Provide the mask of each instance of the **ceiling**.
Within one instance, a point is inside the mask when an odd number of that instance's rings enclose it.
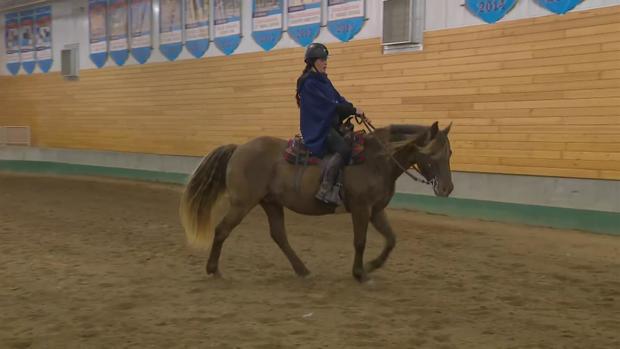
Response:
[[[44,3],[48,3],[53,2],[48,0],[0,0],[0,12],[3,12],[13,10]]]

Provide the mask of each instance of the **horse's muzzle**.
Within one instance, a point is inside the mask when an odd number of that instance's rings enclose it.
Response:
[[[453,183],[451,181],[446,183],[444,183],[437,179],[433,179],[432,182],[434,192],[436,196],[443,197],[448,197],[451,193],[453,191],[454,187]]]

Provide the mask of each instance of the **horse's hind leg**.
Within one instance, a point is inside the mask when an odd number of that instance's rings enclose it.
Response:
[[[288,241],[284,223],[284,215],[283,208],[281,205],[266,203],[260,203],[267,215],[270,227],[270,234],[273,239],[287,257],[297,275],[302,276],[306,276],[310,273],[304,264],[291,247]]]
[[[379,256],[366,264],[365,268],[367,272],[373,271],[383,266],[389,255],[395,246],[396,240],[395,235],[390,225],[386,214],[384,210],[382,210],[372,215],[371,219],[371,223],[376,230],[385,237],[385,245],[383,250]]]
[[[370,213],[368,207],[361,205],[359,206],[352,206],[351,210],[353,222],[355,254],[352,273],[356,280],[360,282],[365,282],[369,280],[363,263],[363,257],[366,245],[367,231]]]
[[[244,206],[232,204],[228,211],[220,223],[216,227],[212,246],[206,268],[207,275],[211,275],[220,276],[219,269],[219,259],[224,242],[231,232],[242,220],[247,214],[251,208],[248,208]]]

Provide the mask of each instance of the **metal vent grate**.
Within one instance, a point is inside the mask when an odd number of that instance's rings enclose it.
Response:
[[[31,131],[29,126],[5,126],[0,128],[0,145],[24,145],[29,146],[31,143]]]
[[[66,48],[61,50],[61,73],[64,77],[69,78],[74,78],[78,76],[79,67],[78,66],[78,51],[79,47],[76,45],[69,46],[69,44]]]

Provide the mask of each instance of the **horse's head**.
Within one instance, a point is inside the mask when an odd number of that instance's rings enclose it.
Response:
[[[412,155],[413,161],[418,167],[421,173],[433,186],[434,193],[438,196],[445,197],[449,196],[454,187],[452,181],[450,165],[450,160],[452,153],[448,136],[452,124],[440,131],[437,121],[425,131],[414,139],[415,149]]]

